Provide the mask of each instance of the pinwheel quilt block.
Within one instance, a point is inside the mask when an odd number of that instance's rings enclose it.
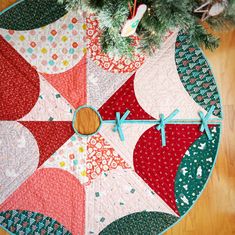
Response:
[[[175,30],[168,33],[162,46],[150,58],[137,53],[133,58],[116,58],[102,52],[99,42],[100,32],[98,28],[99,23],[95,15],[90,15],[80,11],[67,11],[64,5],[58,4],[56,0],[50,1],[46,0],[38,1],[25,0],[20,1],[0,15],[0,152],[1,159],[0,170],[0,226],[10,234],[97,234],[104,235],[121,234],[161,234],[178,221],[190,210],[200,195],[206,184],[214,166],[219,145],[222,115],[221,104],[216,82],[208,63],[200,48],[190,43],[188,34]],[[91,118],[82,122],[82,112],[87,112],[97,119],[97,124],[93,123]],[[79,125],[87,125],[93,126],[93,132],[83,132]]]

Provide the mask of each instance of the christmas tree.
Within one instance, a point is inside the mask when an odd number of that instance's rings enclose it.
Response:
[[[133,0],[66,0],[59,0],[59,2],[66,3],[68,9],[81,9],[93,13],[97,16],[102,34],[100,40],[103,51],[112,55],[123,55],[131,57],[134,51],[139,51],[148,54],[152,54],[160,45],[169,30],[179,29],[188,33],[191,42],[198,45],[212,50],[219,46],[219,39],[206,30],[205,24],[213,29],[219,29],[227,27],[234,26],[235,22],[235,0],[211,0],[207,1],[197,0]],[[123,37],[121,31],[127,20],[135,16],[137,9],[139,5],[145,5],[147,9],[138,23],[135,33],[139,40],[138,46],[134,46],[134,36]]]

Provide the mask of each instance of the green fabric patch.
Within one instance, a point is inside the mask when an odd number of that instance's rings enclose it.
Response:
[[[206,134],[203,135],[194,142],[186,153],[178,169],[175,182],[175,195],[177,207],[179,212],[181,216],[187,212],[193,204],[203,189],[206,183],[210,173],[213,167],[216,156],[217,150],[219,144],[220,130],[220,125],[210,128],[212,136],[212,140],[208,139]]]
[[[216,107],[213,114],[219,117],[222,117],[221,110],[221,105],[219,95],[214,77],[208,64],[200,48],[196,47],[189,42],[189,36],[186,34],[179,33],[175,45],[175,59],[179,76],[184,87],[189,94],[194,100],[196,102],[200,105],[206,110],[208,111],[213,104]]]
[[[158,234],[163,231],[178,220],[178,217],[165,213],[157,212],[148,212],[144,211],[142,212],[134,213],[121,218],[115,221],[108,225],[105,229],[100,232],[100,235],[151,235],[155,234],[154,235]]]
[[[0,28],[15,30],[27,30],[39,28],[43,26],[47,25],[55,21],[65,15],[67,12],[65,9],[65,5],[59,4],[57,0],[24,0],[15,6],[11,8],[5,12],[0,16]]]
[[[46,234],[71,235],[71,234],[66,228],[61,225],[55,220],[49,217],[47,217],[42,214],[34,212],[28,211],[12,210],[8,210],[10,211],[1,212],[0,215],[0,224],[4,227],[9,231],[17,235],[28,234]]]

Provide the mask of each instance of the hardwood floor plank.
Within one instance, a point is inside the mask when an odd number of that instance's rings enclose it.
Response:
[[[222,99],[224,113],[223,130],[221,144],[216,165],[214,171],[204,192],[194,207],[184,219],[165,234],[170,235],[228,235],[235,234],[235,152],[235,30],[228,32],[218,34],[221,38],[221,46],[213,53],[206,51],[205,53],[211,66],[212,64],[213,71],[217,78],[217,82]],[[15,0],[0,0],[0,10],[1,10],[13,3]],[[3,235],[8,234],[0,229],[0,234]]]

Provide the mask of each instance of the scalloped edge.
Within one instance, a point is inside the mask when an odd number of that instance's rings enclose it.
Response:
[[[11,5],[0,12],[0,16],[12,8],[24,1],[25,0],[19,0],[17,1]]]
[[[215,165],[217,161],[219,149],[219,147],[221,143],[222,127],[222,123],[220,123],[216,124],[220,126],[219,139],[218,145],[215,158],[214,162],[212,166],[210,174],[209,174],[205,184],[204,185],[201,191],[198,195],[195,201],[190,207],[188,210],[183,216],[179,217],[179,219],[177,221],[167,228],[160,233],[158,234],[161,235],[162,235],[167,231],[172,228],[176,225],[181,222],[181,221],[193,208],[196,204],[198,200],[201,196],[205,189],[213,172]]]

